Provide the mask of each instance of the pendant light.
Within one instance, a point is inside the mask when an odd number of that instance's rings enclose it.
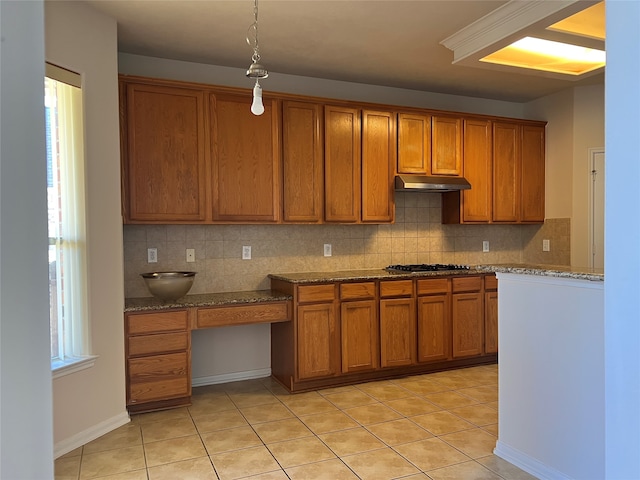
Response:
[[[268,72],[266,68],[259,63],[260,57],[258,39],[258,0],[254,0],[254,23],[249,27],[246,39],[248,44],[253,48],[252,63],[246,73],[247,77],[257,79],[253,91],[253,101],[251,107],[251,112],[255,115],[260,115],[264,113],[264,106],[262,100],[262,89],[259,83],[259,79],[268,78]]]

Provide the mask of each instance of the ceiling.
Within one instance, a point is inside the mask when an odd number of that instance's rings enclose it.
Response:
[[[272,75],[287,74],[509,101],[526,102],[572,86],[604,82],[604,72],[582,79],[545,77],[522,70],[482,68],[478,64],[453,64],[454,52],[440,43],[486,15],[510,2],[502,0],[411,0],[366,1],[362,0],[259,0],[259,34],[261,61]],[[247,69],[251,62],[252,48],[246,43],[247,31],[253,20],[253,0],[176,0],[82,0],[114,18],[118,24],[118,48],[119,52]],[[588,7],[595,2],[565,0],[564,4],[583,4]],[[541,29],[553,22],[544,20],[529,28]],[[518,4],[549,4],[533,0],[527,0]],[[268,78],[260,83],[268,90]],[[484,32],[493,30],[483,26]]]

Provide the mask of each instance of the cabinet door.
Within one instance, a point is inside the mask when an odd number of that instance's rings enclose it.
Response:
[[[362,111],[362,214],[361,218],[363,222],[392,223],[394,218],[394,166],[396,162],[396,128],[395,115],[389,112]]]
[[[265,113],[259,116],[253,115],[250,110],[252,98],[248,95],[211,94],[210,98],[212,134],[212,168],[211,177],[213,188],[213,220],[227,222],[276,222],[280,216],[280,177],[279,118],[277,101],[263,98]]]
[[[484,318],[485,348],[484,350],[486,354],[498,352],[498,294],[495,292],[485,292],[485,313]]]
[[[378,321],[375,300],[345,302],[341,303],[341,336],[342,358],[342,373],[349,373],[367,370],[372,370],[378,367]]]
[[[400,174],[420,174],[425,175],[430,173],[431,153],[431,117],[426,115],[406,114],[400,113],[398,116],[398,148],[397,171]]]
[[[418,362],[428,362],[446,360],[451,359],[451,309],[450,305],[451,299],[450,295],[434,295],[418,297]]]
[[[283,104],[283,221],[288,222],[308,222],[317,223],[322,221],[323,191],[323,151],[321,127],[322,108],[320,104],[286,101]]]
[[[494,146],[493,153],[493,184],[492,221],[497,222],[518,222],[520,214],[520,125],[511,123],[494,122],[493,127]]]
[[[325,106],[325,221],[330,222],[354,223],[359,221],[361,208],[361,144],[360,113],[359,109],[331,106]]]
[[[530,222],[537,223],[544,222],[545,212],[545,126],[536,126],[524,125],[522,128],[522,149],[521,153],[522,159],[521,204],[521,218],[522,222]]]
[[[205,128],[205,99],[203,90],[140,84],[126,84],[126,108],[124,112],[126,128],[123,133],[125,145],[123,149],[124,189],[124,216],[126,222],[203,222],[206,217],[206,176],[207,154]]]
[[[410,365],[416,363],[416,326],[415,303],[414,298],[404,298],[400,299],[386,299],[380,300],[380,329],[381,367],[392,367]]]
[[[439,175],[462,176],[462,118],[433,116],[432,119],[432,140],[431,175]]]
[[[492,135],[491,124],[490,120],[464,119],[464,158],[463,165],[464,177],[471,185],[471,189],[462,191],[462,222],[480,222],[487,223],[491,221],[492,192]]]
[[[336,365],[339,357],[334,303],[325,303],[299,306],[297,310],[297,342],[298,364],[298,379],[308,379],[335,375],[337,371]]]
[[[483,334],[484,330],[483,313],[484,313],[481,293],[465,293],[452,295],[453,351],[453,358],[467,357],[482,354],[483,348]]]

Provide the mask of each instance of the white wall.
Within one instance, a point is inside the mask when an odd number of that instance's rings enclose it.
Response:
[[[44,55],[43,1],[19,2],[1,1],[0,6],[0,29],[2,36],[0,47],[1,122],[0,139],[0,264],[0,478],[18,480],[53,478],[50,354],[46,241],[47,235],[46,184],[43,102]]]
[[[640,251],[640,160],[640,137],[637,132],[640,121],[640,2],[607,1],[607,61],[605,94],[606,106],[606,130],[605,257],[606,282],[605,287],[605,318],[604,343],[605,347],[606,479],[640,479],[640,373]]]
[[[500,352],[499,411],[500,424],[496,454],[541,479],[604,479],[604,346],[603,342],[604,282],[539,276],[497,273],[500,288],[498,312],[500,318],[499,335]]]
[[[589,266],[589,230],[590,226],[589,215],[589,199],[591,180],[590,149],[604,147],[604,84],[595,86],[576,88],[574,94],[574,117],[573,156],[573,196],[571,250],[572,266]]]
[[[117,27],[115,21],[82,2],[45,2],[46,60],[81,74],[85,115],[86,183],[88,227],[89,307],[92,353],[99,356],[94,367],[56,379],[53,383],[54,435],[56,455],[64,453],[128,421],[125,404],[123,311],[124,305],[122,226],[120,202],[119,122],[117,72]]]
[[[604,147],[604,85],[594,85],[567,89],[536,100],[526,105],[527,115],[534,116],[547,120],[546,141],[546,218],[571,218],[571,265],[581,267],[588,266],[589,212],[589,149]]]
[[[366,102],[475,113],[479,113],[518,118],[523,118],[523,104],[418,91],[290,75],[270,72],[269,77],[261,83],[263,95],[267,96],[269,91]],[[119,73],[195,82],[215,85],[239,87],[250,89],[254,84],[245,76],[246,69],[224,67],[128,54],[119,54]]]

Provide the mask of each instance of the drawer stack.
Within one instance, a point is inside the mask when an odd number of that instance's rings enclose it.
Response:
[[[127,407],[130,412],[143,412],[190,404],[191,400],[190,347],[189,318],[187,309],[162,312],[144,313],[129,313],[125,315],[127,387]]]

